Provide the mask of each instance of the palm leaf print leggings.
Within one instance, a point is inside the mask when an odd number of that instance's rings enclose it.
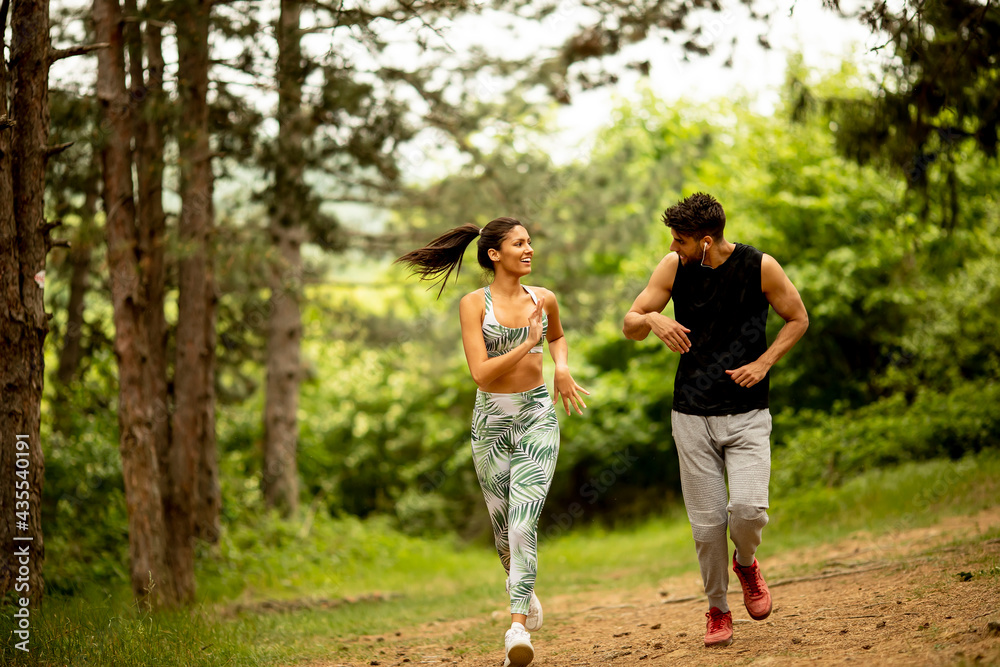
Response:
[[[526,392],[506,394],[478,391],[473,415],[472,436],[472,452],[476,471],[490,515],[498,555],[509,577],[510,609],[512,614],[527,614],[537,572],[537,525],[554,473],[560,440],[558,419],[551,399],[544,384]]]

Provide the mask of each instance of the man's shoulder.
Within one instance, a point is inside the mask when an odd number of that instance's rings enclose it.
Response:
[[[765,254],[763,251],[752,245],[738,242],[734,242],[735,247],[734,254],[736,253],[745,254],[751,256],[761,256]]]
[[[678,254],[674,252],[670,252],[663,257],[658,264],[654,273],[662,278],[666,278],[672,281],[673,277],[676,273],[677,269],[680,264]]]
[[[661,259],[652,273],[650,280],[649,287],[665,290],[669,293],[674,289],[675,281],[679,271],[680,262],[676,253],[670,252]]]
[[[735,259],[734,265],[745,267],[743,270],[762,270],[765,259],[768,255],[756,247],[748,244],[738,243],[733,243],[736,246],[730,259]]]

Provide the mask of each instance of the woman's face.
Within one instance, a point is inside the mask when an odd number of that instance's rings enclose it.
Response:
[[[490,256],[494,263],[495,271],[503,270],[516,276],[528,275],[531,271],[531,261],[534,252],[530,244],[530,238],[526,229],[519,225],[510,229],[500,246],[499,250],[490,250]]]

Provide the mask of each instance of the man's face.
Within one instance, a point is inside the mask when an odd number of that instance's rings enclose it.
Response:
[[[674,230],[669,229],[674,241],[669,246],[670,251],[677,253],[682,264],[686,265],[690,262],[701,262],[702,256],[702,249],[697,240],[693,237],[686,236],[679,234]]]

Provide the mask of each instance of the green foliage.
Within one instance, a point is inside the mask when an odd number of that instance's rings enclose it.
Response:
[[[893,165],[907,167],[906,176],[911,182],[921,182],[923,169],[965,136],[973,138],[977,147],[991,158],[997,155],[997,126],[1000,121],[996,83],[1000,66],[994,44],[1000,29],[1000,11],[990,5],[966,0],[934,0],[897,8],[876,3],[861,16],[870,26],[888,36],[893,46],[895,67],[891,69],[880,95],[875,96],[866,120],[852,119],[859,125],[841,139],[864,159],[873,155],[888,156]]]
[[[593,393],[587,415],[562,418],[560,461],[541,526],[548,531],[573,508],[582,509],[586,524],[600,517],[628,518],[662,507],[663,497],[678,497],[679,482],[669,423],[676,358],[654,339],[638,344],[622,339],[621,319],[670,242],[658,218],[662,208],[694,190],[712,191],[728,209],[728,238],[754,244],[777,258],[799,289],[810,313],[810,331],[772,373],[772,404],[776,417],[776,459],[788,455],[797,476],[779,482],[785,490],[823,480],[837,484],[870,467],[978,450],[997,444],[984,392],[971,389],[941,401],[951,406],[965,396],[977,403],[974,420],[945,434],[951,408],[937,409],[933,425],[913,429],[910,421],[935,401],[933,390],[947,396],[964,382],[976,387],[996,374],[997,350],[989,330],[998,326],[995,257],[996,204],[988,194],[996,172],[986,162],[967,169],[958,182],[969,203],[961,230],[949,235],[924,220],[902,181],[839,157],[829,118],[813,115],[806,123],[789,123],[793,99],[773,118],[751,114],[740,103],[723,112],[681,105],[669,108],[647,92],[637,104],[622,107],[614,125],[601,133],[587,158],[558,168],[534,152],[512,153],[525,130],[509,128],[511,142],[499,141],[485,168],[472,167],[415,195],[413,207],[399,210],[399,224],[426,230],[428,237],[472,216],[481,223],[501,213],[519,216],[537,238],[534,281],[555,291],[568,334],[575,377]],[[467,454],[445,458],[416,440],[438,443],[443,429],[449,452],[466,451],[472,386],[464,367],[454,304],[427,304],[413,322],[440,321],[424,339],[411,341],[398,361],[356,370],[365,351],[337,353],[354,359],[335,372],[363,398],[340,413],[338,430],[328,429],[323,450],[332,451],[334,438],[349,452],[322,459],[339,472],[338,460],[351,470],[350,479],[330,480],[335,507],[348,512],[394,511],[402,524],[436,529],[449,525],[448,517],[482,514],[471,476],[456,488],[450,482],[461,475]],[[851,91],[856,75],[847,67],[824,84],[830,90]],[[453,299],[481,284],[481,277],[467,272],[452,289]],[[443,472],[446,481],[430,495],[418,491],[430,476]],[[451,369],[447,376],[428,371],[425,358]],[[783,322],[773,313],[768,326],[772,339]],[[621,470],[623,455],[638,461]],[[406,314],[391,320],[406,328]],[[823,434],[822,446],[805,445]],[[851,438],[835,440],[847,428]]]
[[[886,46],[885,68],[864,85],[845,89],[811,82],[799,59],[789,70],[789,81],[794,101],[794,118],[801,119],[814,112],[831,118],[839,152],[858,163],[886,166],[923,199],[917,215],[924,224],[936,219],[940,228],[951,233],[969,221],[960,214],[966,203],[961,182],[971,156],[989,158],[995,163],[1000,115],[1000,94],[997,82],[1000,71],[995,45],[1000,26],[1000,12],[990,4],[966,0],[930,0],[895,4],[876,2],[863,5],[856,14]]]
[[[955,514],[972,514],[995,506],[1000,487],[1000,457],[994,448],[956,460],[940,459],[932,461],[914,462],[863,472],[833,488],[817,484],[773,494],[771,515],[773,519],[767,527],[769,545],[776,550],[833,539],[864,529],[874,535],[889,535],[905,529],[933,524],[943,517]],[[973,536],[977,541],[984,536]]]
[[[475,386],[468,382],[464,358],[437,353],[436,344],[454,340],[458,322],[428,314],[414,317],[423,308],[435,308],[431,294],[414,294],[407,288],[392,288],[396,294],[380,294],[390,306],[386,313],[370,315],[360,328],[366,329],[366,340],[348,342],[342,332],[328,331],[326,313],[337,310],[356,312],[368,298],[363,292],[346,297],[316,289],[304,317],[307,339],[302,350],[315,369],[309,381],[303,385],[300,406],[299,467],[307,493],[332,512],[364,516],[374,512],[395,514],[409,532],[441,531],[465,525],[467,507],[480,498],[470,458],[468,408],[474,400]]]
[[[1000,417],[995,409],[1000,396],[1000,385],[993,381],[981,381],[961,385],[950,393],[943,393],[930,389],[921,389],[911,402],[903,393],[897,393],[844,415],[823,415],[808,427],[797,430],[773,456],[772,488],[777,494],[818,484],[837,485],[861,473],[906,462],[945,457],[958,458],[969,452],[990,448],[995,450],[1000,439]]]
[[[47,592],[55,594],[74,594],[95,586],[127,580],[128,572],[127,518],[118,445],[117,384],[114,380],[114,358],[109,349],[99,349],[83,366],[81,377],[65,386],[50,381],[45,384],[42,407],[41,437],[45,450],[45,483],[42,509],[46,551],[45,578]],[[47,363],[54,355],[50,349]]]
[[[898,357],[879,381],[889,391],[901,391],[911,396],[925,386],[948,391],[976,378],[1000,378],[1000,342],[996,336],[997,314],[1000,310],[1000,263],[997,259],[997,221],[995,217],[985,222],[970,245],[970,254],[975,253],[964,265],[938,281],[921,281],[918,288],[909,290],[910,308],[909,327],[898,337]]]

